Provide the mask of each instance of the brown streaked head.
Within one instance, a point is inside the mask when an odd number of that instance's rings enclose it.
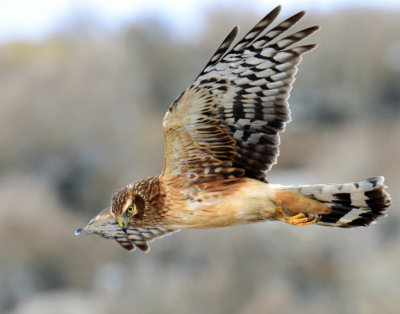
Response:
[[[123,189],[115,193],[112,199],[111,210],[112,214],[124,232],[126,232],[126,230],[129,225],[134,226],[141,225],[141,221],[143,220],[146,215],[146,211],[148,208],[148,203],[146,200],[144,195],[135,189],[131,186],[128,186]]]

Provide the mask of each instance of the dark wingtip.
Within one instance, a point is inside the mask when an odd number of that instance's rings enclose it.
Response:
[[[310,34],[314,33],[314,32],[319,30],[321,27],[320,25],[316,25],[312,26],[307,29],[309,33]]]
[[[143,242],[145,243],[135,243],[135,244],[138,248],[144,252],[149,252],[150,248],[150,247],[147,242]]]
[[[299,15],[300,17],[304,17],[302,16],[306,15],[306,11],[304,10],[301,11],[294,15]]]
[[[280,12],[282,8],[282,5],[278,5],[268,14],[274,14],[278,15]]]
[[[302,11],[301,11],[293,15],[284,21],[284,22],[289,21],[293,24],[292,25],[298,22],[306,13],[306,11],[304,10]]]
[[[236,37],[239,31],[239,27],[237,24],[231,31],[228,35],[226,39],[227,40],[229,41],[227,42],[230,42],[229,46],[233,40],[234,42],[234,40]]]

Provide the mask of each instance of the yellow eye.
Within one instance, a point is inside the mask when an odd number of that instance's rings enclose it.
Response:
[[[136,207],[137,206],[133,205],[129,207],[128,207],[126,211],[127,213],[131,215],[131,216],[136,214]]]

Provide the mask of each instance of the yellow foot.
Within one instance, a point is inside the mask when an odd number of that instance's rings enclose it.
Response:
[[[316,215],[309,215],[311,216],[301,213],[298,214],[290,217],[284,216],[284,217],[283,221],[290,224],[300,226],[315,224],[317,222],[318,218],[318,216]]]
[[[297,214],[293,216],[290,216],[286,215],[282,209],[280,209],[280,212],[277,218],[277,220],[279,220],[288,223],[292,225],[301,226],[314,224],[316,223],[318,219],[318,215],[310,215],[302,213]]]

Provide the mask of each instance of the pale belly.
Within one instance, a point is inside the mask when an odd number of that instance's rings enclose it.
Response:
[[[236,183],[221,191],[214,192],[200,193],[194,198],[181,201],[178,209],[175,205],[163,222],[170,228],[176,229],[195,228],[206,228],[221,227],[235,225],[241,225],[263,220],[273,219],[279,206],[276,201],[275,194],[270,185],[253,179],[244,179]]]

